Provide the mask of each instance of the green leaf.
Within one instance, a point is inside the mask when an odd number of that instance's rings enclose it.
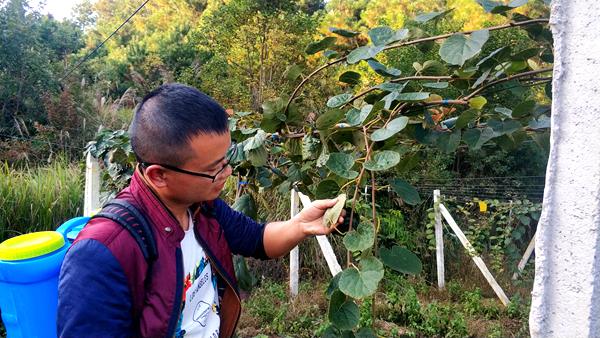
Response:
[[[529,1],[527,0],[512,0],[507,6],[502,3],[497,1],[489,0],[477,0],[478,3],[483,7],[486,12],[496,14],[501,14],[505,12],[524,5]]]
[[[328,161],[330,155],[328,149],[326,142],[327,141],[322,138],[321,139],[323,145],[322,148],[321,153],[318,158],[316,164],[318,168],[325,166],[327,161]]]
[[[468,126],[469,123],[473,121],[478,117],[479,113],[476,109],[471,109],[464,111],[459,117],[455,125],[455,128],[460,129],[464,128],[464,127]]]
[[[373,246],[375,237],[375,232],[372,224],[366,223],[360,223],[358,228],[347,233],[344,237],[343,242],[345,246],[349,251],[354,252],[361,252],[366,250]]]
[[[419,258],[412,252],[405,248],[399,246],[395,246],[390,249],[383,247],[379,250],[379,255],[384,264],[394,270],[403,273],[407,274],[416,275],[420,273],[422,269],[422,264]]]
[[[405,39],[408,35],[409,32],[408,29],[400,29],[396,31],[387,26],[379,26],[381,27],[376,27],[370,30],[368,33],[373,45],[378,46],[384,46],[393,42],[399,41]]]
[[[453,35],[446,39],[439,50],[439,54],[443,60],[450,64],[454,65],[463,66],[467,60],[473,57],[481,51],[481,49],[489,37],[489,30],[480,30],[472,33],[468,36],[459,33]]]
[[[481,96],[477,96],[477,97],[472,98],[468,101],[470,107],[477,110],[481,110],[485,105],[487,103],[487,99],[485,97]]]
[[[502,52],[506,49],[508,49],[508,47],[501,47],[493,51],[487,56],[480,60],[476,65],[478,67],[485,66],[483,65],[490,66],[493,62],[497,62],[493,59],[497,54]]]
[[[341,106],[347,103],[354,96],[350,93],[345,93],[343,94],[337,95],[333,97],[329,98],[328,103],[327,101],[327,106],[331,108],[336,108]]]
[[[421,23],[425,23],[429,21],[434,19],[438,20],[442,18],[444,16],[452,11],[453,11],[453,9],[449,9],[449,10],[437,12],[423,13],[418,15],[413,19],[417,22]]]
[[[303,68],[298,65],[294,64],[286,68],[284,75],[284,76],[287,80],[292,81],[296,80],[301,74],[302,73],[302,69]]]
[[[325,165],[333,172],[337,175],[349,179],[353,179],[358,176],[358,172],[351,170],[351,169],[354,164],[354,158],[351,154],[339,153],[331,153]]]
[[[409,119],[405,116],[401,116],[393,120],[384,128],[379,129],[372,133],[371,139],[376,142],[385,140],[393,136],[400,131],[405,128],[408,123]]]
[[[456,150],[460,143],[461,137],[461,133],[460,128],[452,132],[442,132],[438,138],[436,143],[438,147],[443,151],[448,154],[452,153]]]
[[[245,151],[250,151],[250,150],[258,148],[263,145],[266,139],[267,135],[263,130],[259,129],[257,133],[252,137],[245,141],[244,150]]]
[[[326,58],[331,59],[335,58],[340,54],[336,51],[330,50],[325,50],[323,53],[323,54]]]
[[[347,71],[340,75],[339,80],[341,82],[347,83],[351,85],[355,85],[360,83],[360,80],[361,76],[359,73],[352,71]]]
[[[397,29],[393,37],[389,40],[388,39],[388,44],[393,42],[400,41],[406,39],[409,35],[409,30],[407,29]]]
[[[368,104],[363,106],[360,110],[355,108],[352,108],[347,112],[346,117],[347,122],[352,126],[358,126],[362,124],[370,114],[372,112],[373,106]]]
[[[480,149],[484,144],[495,136],[494,130],[489,127],[481,129],[477,128],[471,129],[466,130],[463,134],[463,140],[468,146],[474,150]]]
[[[550,128],[551,126],[551,121],[549,117],[545,115],[543,115],[535,119],[533,119],[529,122],[528,127],[535,130],[542,129]]]
[[[381,27],[376,27],[371,29],[368,33],[369,36],[373,45],[378,46],[382,46],[386,45],[391,38],[392,38],[395,33],[390,27],[384,26],[379,26]]]
[[[499,106],[495,108],[494,111],[502,114],[507,117],[512,118],[512,110],[504,107]]]
[[[499,120],[492,119],[487,121],[487,125],[493,129],[496,137],[507,134],[511,134],[516,131],[522,129],[522,125],[518,121],[514,120],[499,121]]]
[[[328,227],[330,227],[337,224],[342,211],[345,206],[346,198],[346,194],[341,194],[337,197],[337,201],[334,206],[327,209],[323,216],[323,224]]]
[[[426,92],[409,92],[407,93],[401,93],[397,96],[397,100],[402,101],[422,101],[430,97],[430,93]]]
[[[350,38],[355,36],[359,34],[359,32],[352,31],[344,29],[332,27],[331,28],[330,26],[329,31],[333,33],[341,36]]]
[[[523,117],[529,115],[533,110],[535,108],[536,102],[532,100],[526,100],[518,105],[514,108],[512,113],[512,117],[517,118]]]
[[[401,71],[395,68],[389,68],[375,60],[370,59],[367,61],[369,66],[378,74],[383,76],[396,77],[400,76],[401,75]]]
[[[328,285],[328,287],[325,293],[328,298],[331,298],[333,295],[333,293],[339,290],[339,280],[341,275],[341,271],[340,273],[337,273],[330,281]]]
[[[337,289],[331,297],[328,314],[329,321],[339,329],[344,330],[350,330],[357,326],[360,318],[360,314],[358,306],[354,302],[352,299],[348,300],[346,295]]]
[[[423,83],[422,86],[427,88],[442,89],[448,88],[449,83],[447,82],[432,82],[428,83]]]
[[[356,338],[376,338],[378,337],[371,329],[367,327],[363,327],[356,332],[355,337]]]
[[[416,205],[421,203],[421,199],[416,189],[406,181],[402,179],[396,178],[389,181],[393,191],[406,203],[410,205]]]
[[[420,71],[423,75],[429,75],[434,76],[443,75],[447,73],[447,70],[445,66],[440,62],[436,60],[429,60],[425,62],[424,62]]]
[[[343,110],[337,109],[332,109],[319,116],[316,122],[316,126],[318,130],[324,130],[328,129],[332,127],[343,118],[344,114]]]
[[[257,219],[257,212],[256,205],[251,195],[247,194],[244,194],[237,199],[232,206],[232,209],[242,213],[251,218],[255,220]]]
[[[328,48],[336,42],[337,38],[335,37],[326,37],[321,40],[316,42],[313,42],[308,45],[305,50],[306,54],[310,55],[326,49]]]
[[[392,92],[391,92],[384,97],[382,101],[384,102],[384,109],[390,109],[392,104],[397,98],[399,96],[399,92],[394,91]]]
[[[361,46],[351,51],[347,56],[347,64],[354,64],[362,60],[373,58],[380,52],[383,50],[384,46]]]
[[[268,188],[272,186],[271,175],[271,171],[264,167],[258,167],[257,169],[257,173],[256,178],[260,187]]]
[[[392,92],[394,91],[401,92],[407,84],[409,82],[399,83],[395,83],[385,82],[380,84],[375,87],[384,91]]]
[[[476,0],[478,4],[480,4],[486,12],[490,13],[491,12],[497,7],[504,6],[503,3],[497,1],[491,0]]]
[[[316,159],[318,155],[319,145],[320,144],[319,139],[318,139],[314,137],[309,134],[307,134],[303,137],[302,146],[302,158],[304,161],[308,160],[312,160]]]
[[[324,180],[320,182],[317,186],[315,193],[315,198],[318,199],[328,199],[332,197],[332,196],[336,196],[339,190],[339,186],[335,181],[331,180],[327,179],[329,180]]]
[[[376,152],[371,160],[365,162],[364,165],[365,169],[372,171],[379,171],[386,170],[393,167],[399,163],[401,158],[400,154],[394,151],[389,150],[385,150],[380,152]]]
[[[247,159],[246,158],[244,148],[245,145],[244,142],[240,142],[242,143],[237,144],[235,153],[231,159],[231,162],[234,163],[238,163],[243,161]]]
[[[265,166],[267,163],[268,157],[268,153],[265,147],[261,145],[261,147],[248,151],[248,159],[251,163],[252,165],[256,167]]]
[[[539,48],[530,48],[521,51],[511,56],[511,60],[516,61],[525,61],[530,58],[536,57],[540,52],[543,49]]]
[[[339,283],[339,288],[344,294],[357,299],[361,299],[372,295],[377,289],[378,285],[384,274],[383,264],[376,257],[369,257],[367,258],[363,258],[360,263],[360,270],[352,267],[342,271]]]
[[[277,99],[267,101],[262,104],[263,114],[266,116],[274,116],[275,114],[283,111],[287,103],[283,98],[278,97]]]
[[[491,71],[491,69],[486,69],[481,75],[475,82],[471,87],[473,89],[475,88],[487,80]]]
[[[262,104],[263,116],[260,127],[267,132],[276,132],[277,128],[281,122],[276,115],[280,114],[284,110],[287,103],[283,98],[279,97],[275,99],[267,101]]]

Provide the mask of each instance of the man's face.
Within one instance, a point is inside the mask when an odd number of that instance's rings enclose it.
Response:
[[[230,134],[228,132],[224,134],[212,134],[200,135],[193,137],[190,143],[191,155],[189,159],[183,164],[178,167],[187,171],[215,176],[214,180],[207,177],[196,176],[184,173],[173,171],[169,171],[169,198],[183,204],[190,204],[217,199],[223,188],[227,179],[232,174],[232,168],[228,165],[226,156],[231,143]]]

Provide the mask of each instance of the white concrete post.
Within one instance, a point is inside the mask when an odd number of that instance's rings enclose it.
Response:
[[[100,193],[100,170],[99,165],[96,158],[93,158],[89,152],[88,153],[86,159],[85,185],[84,196],[84,205],[83,216],[91,216],[92,212],[100,208],[100,201],[99,197]]]
[[[292,297],[296,297],[298,295],[299,275],[299,249],[297,245],[290,253],[290,293]],[[299,199],[297,191],[291,188],[291,219],[299,212]]]
[[[529,323],[531,337],[600,337],[600,128],[597,123],[600,111],[600,0],[553,0],[550,22],[554,38],[554,58],[553,93],[550,150],[542,212],[537,231],[535,246],[535,277]]]
[[[440,199],[440,190],[434,190],[434,202],[435,224],[436,255],[437,272],[438,288],[442,291],[445,287],[445,283],[444,254],[443,231],[442,218],[439,207]]]

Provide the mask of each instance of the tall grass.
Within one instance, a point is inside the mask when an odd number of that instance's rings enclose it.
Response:
[[[18,169],[12,168],[6,163],[0,163],[0,241],[29,232],[55,229],[67,219],[80,215],[83,208],[84,175],[83,169],[74,164],[70,164],[65,160],[58,160],[46,167]]]

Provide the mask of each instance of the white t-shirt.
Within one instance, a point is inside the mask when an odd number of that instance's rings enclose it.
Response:
[[[181,243],[181,247],[183,256],[184,276],[184,287],[182,311],[176,332],[175,337],[189,337],[202,338],[206,337],[215,338],[219,337],[219,327],[220,323],[218,294],[217,291],[217,280],[204,251],[195,238],[193,222],[190,214],[189,219],[189,229],[185,232],[185,236]]]

